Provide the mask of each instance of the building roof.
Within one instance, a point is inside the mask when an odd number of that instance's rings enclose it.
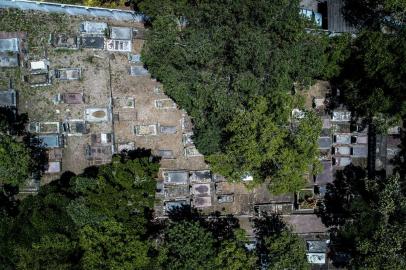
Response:
[[[327,229],[325,225],[321,222],[321,219],[314,214],[291,214],[293,215],[283,216],[283,218],[288,224],[292,225],[293,229],[294,232],[300,234],[321,233],[326,233]]]
[[[159,128],[159,132],[165,134],[174,134],[178,131],[177,130],[176,126],[166,126],[160,125]]]
[[[171,211],[177,208],[180,208],[186,205],[188,205],[188,204],[187,200],[179,200],[177,201],[171,201],[165,202],[165,211]]]
[[[318,141],[319,149],[327,149],[331,148],[332,142],[332,140],[330,136],[328,137],[319,137]]]
[[[81,68],[63,68],[59,69],[56,69],[55,72],[55,77],[61,80],[79,80],[81,75]]]
[[[104,35],[107,28],[108,28],[107,23],[101,22],[85,21],[80,23],[80,32],[87,34]]]
[[[131,40],[132,38],[132,28],[126,27],[111,27],[110,32],[110,38],[112,39],[127,40]]]
[[[72,36],[62,33],[54,33],[56,34],[51,34],[50,43],[56,48],[76,49],[78,49],[78,39],[76,36]]]
[[[306,242],[307,250],[308,252],[313,253],[324,253],[327,251],[328,241],[329,240],[307,240]]]
[[[321,185],[334,182],[333,181],[333,175],[332,168],[332,164],[330,160],[326,161],[323,161],[321,162],[323,169],[321,173],[316,176],[316,183],[320,185]]]
[[[207,184],[196,184],[192,185],[191,193],[196,196],[205,197],[210,196],[211,192],[211,189],[210,184],[206,183]]]
[[[131,40],[124,40],[108,39],[106,43],[107,45],[107,49],[108,51],[123,52],[131,52],[132,48],[132,44]]]
[[[177,186],[171,185],[164,185],[163,189],[164,191],[164,195],[166,200],[173,199],[187,199],[185,198],[189,196],[189,186],[187,185],[175,185]]]
[[[109,118],[110,113],[109,109],[105,108],[88,108],[86,109],[85,110],[85,120],[89,122],[105,122],[109,121],[110,117]]]
[[[0,40],[0,52],[18,52],[19,50],[19,42],[18,38],[3,38],[1,39]]]
[[[0,67],[18,67],[19,65],[19,60],[18,53],[14,52],[0,52]]]
[[[328,0],[327,3],[327,10],[328,30],[335,33],[351,32],[352,33],[356,31],[356,29],[349,24],[348,21],[346,21],[342,12],[342,10],[344,6],[343,0]]]
[[[80,38],[80,43],[81,47],[85,48],[100,49],[104,49],[104,37],[100,36],[86,36]]]
[[[41,147],[48,148],[57,148],[61,147],[61,139],[59,135],[60,134],[49,134],[45,135],[38,135],[39,142]]]
[[[212,178],[210,170],[203,170],[201,171],[192,171],[190,174],[190,181],[193,182],[209,182],[213,179]]]
[[[366,145],[354,145],[352,149],[352,155],[355,157],[368,157],[368,146]]]
[[[347,122],[351,120],[351,113],[352,112],[343,110],[345,111],[340,110],[342,111],[333,111],[332,116],[332,121],[340,121]]]
[[[13,90],[10,90],[6,91],[0,91],[0,107],[16,107],[17,103],[16,105],[16,92]]]
[[[33,70],[47,70],[48,68],[48,64],[46,60],[41,60],[39,61],[31,61],[30,64],[30,69]]]
[[[47,165],[48,169],[47,167],[46,173],[57,173],[61,172],[61,163],[58,161],[50,161],[49,163],[48,161],[48,167]]]
[[[337,146],[339,147],[334,147],[334,152],[335,150],[334,154],[339,155],[350,155],[351,153],[351,147],[349,146]]]
[[[334,143],[339,144],[350,144],[351,142],[351,135],[349,134],[335,134],[334,137]]]
[[[352,161],[351,158],[352,157],[334,157],[333,160],[333,164],[338,167],[344,167],[350,165]]]
[[[131,66],[130,69],[130,75],[133,76],[145,76],[149,74],[148,70],[146,69],[142,66]]]
[[[129,54],[128,56],[128,60],[133,63],[140,63],[141,61],[141,55],[139,54]]]
[[[208,197],[195,197],[193,201],[196,208],[200,208],[209,207],[212,205],[212,201],[210,196],[206,196]]]
[[[306,253],[307,259],[310,264],[325,264],[326,262],[326,254],[324,253]]]
[[[259,214],[257,215],[262,216],[264,214],[288,214],[292,213],[293,209],[293,203],[269,203],[265,204],[261,204],[255,205],[254,210]]]
[[[63,96],[63,102],[69,104],[79,104],[83,103],[83,94],[81,93],[64,93]]]
[[[164,159],[170,159],[174,158],[174,155],[173,150],[171,150],[160,149],[157,154],[158,156]]]
[[[167,171],[163,173],[164,179],[164,183],[169,184],[188,184],[189,177],[188,176],[188,172],[184,171]]]

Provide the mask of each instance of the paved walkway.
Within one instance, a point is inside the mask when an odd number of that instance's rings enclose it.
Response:
[[[32,10],[53,13],[63,13],[68,15],[81,16],[86,16],[103,17],[115,20],[126,21],[143,22],[144,15],[130,11],[114,9],[91,7],[82,6],[76,5],[70,5],[54,3],[40,2],[36,1],[14,0],[0,0],[0,8],[14,8],[22,10]]]

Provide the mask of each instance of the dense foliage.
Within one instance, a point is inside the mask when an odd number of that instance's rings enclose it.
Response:
[[[15,191],[8,186],[4,187],[0,196],[0,269],[169,269],[228,269],[232,270],[257,269],[261,263],[258,258],[267,254],[268,250],[257,252],[246,248],[248,241],[243,230],[239,229],[237,218],[214,215],[206,219],[193,209],[176,209],[170,213],[170,220],[161,222],[152,219],[151,213],[154,202],[155,179],[159,165],[148,157],[130,158],[124,155],[113,159],[113,163],[96,168],[90,168],[81,176],[66,174],[59,180],[43,187],[37,195],[27,197],[17,202],[14,198]],[[284,227],[283,232],[279,231],[267,235],[267,243],[269,247],[270,269],[278,269],[278,265],[292,266],[305,257],[304,243]],[[286,253],[288,245],[295,245],[295,253]],[[285,246],[284,252],[275,251],[276,246]],[[282,222],[275,217],[275,222]]]
[[[7,184],[11,184],[17,186],[27,180],[30,176],[34,163],[31,157],[30,151],[24,143],[16,141],[13,137],[6,135],[0,134],[0,183]]]
[[[142,56],[150,72],[164,84],[165,92],[193,117],[195,128],[195,142],[199,150],[208,157],[214,171],[219,172],[232,181],[239,181],[244,175],[251,174],[259,183],[269,178],[275,183],[270,188],[276,192],[294,191],[303,186],[303,180],[299,179],[315,161],[316,135],[321,127],[310,113],[305,115],[304,124],[295,129],[290,126],[291,112],[294,107],[303,108],[298,95],[291,95],[309,85],[313,78],[334,72],[334,67],[325,65],[328,41],[324,35],[307,34],[303,29],[310,23],[300,16],[298,11],[299,1],[280,0],[271,2],[265,1],[164,1],[158,4],[154,1],[144,1],[139,4],[140,8],[151,16],[152,24]],[[308,132],[306,140],[301,135]]]
[[[387,119],[393,118],[398,119],[406,115],[406,84],[405,79],[406,73],[406,68],[405,64],[406,58],[406,31],[400,31],[396,34],[391,35],[385,34],[380,31],[376,31],[364,30],[352,43],[352,50],[351,54],[345,62],[342,73],[334,80],[343,92],[344,102],[360,116],[374,117],[383,116]]]
[[[406,255],[406,198],[400,187],[398,176],[393,176],[386,179],[367,179],[362,169],[355,167],[349,167],[339,173],[333,185],[328,186],[325,202],[321,209],[323,221],[331,227],[333,253],[338,254],[345,254],[349,255],[350,260],[346,262],[341,259],[336,259],[337,264],[345,264],[351,268],[360,269],[405,269],[406,265],[405,259]]]

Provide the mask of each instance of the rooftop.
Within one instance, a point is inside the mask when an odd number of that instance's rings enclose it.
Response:
[[[343,0],[328,0],[327,2],[328,30],[332,32],[340,33],[345,32],[355,32],[356,29],[354,28],[346,21],[342,12],[342,10],[344,6]]]
[[[61,137],[58,135],[60,134],[49,134],[45,135],[38,135],[39,144],[41,147],[48,148],[58,148],[62,146]]]
[[[17,67],[19,66],[19,62],[18,53],[14,52],[0,52],[0,67]]]
[[[104,35],[106,30],[108,29],[107,23],[101,22],[85,21],[80,24],[80,32],[81,32],[85,34],[89,34]]]
[[[188,172],[184,171],[168,171],[163,173],[164,179],[164,183],[169,184],[187,184],[189,179],[188,174]]]
[[[100,49],[104,49],[104,37],[100,36],[87,36],[85,37],[81,37],[80,39],[80,43],[81,47],[85,48]]]
[[[112,39],[127,40],[131,40],[132,38],[132,28],[128,27],[111,27],[110,32],[110,38]]]
[[[293,215],[283,216],[283,219],[289,224],[293,226],[293,231],[299,234],[323,233],[324,233],[328,232],[325,226],[321,221],[321,219],[314,214],[291,214]]]
[[[0,39],[0,52],[18,52],[19,50],[19,42],[18,38],[6,38],[4,39]]]
[[[10,90],[6,91],[0,91],[0,107],[16,107],[16,92],[13,90]]]
[[[79,80],[81,75],[81,68],[63,68],[59,69],[56,69],[55,72],[55,77],[61,80]]]
[[[328,161],[321,161],[323,169],[321,173],[316,176],[316,183],[319,184],[323,184],[332,183],[333,181],[333,179],[332,164],[330,160]]]

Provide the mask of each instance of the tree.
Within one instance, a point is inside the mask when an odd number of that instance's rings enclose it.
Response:
[[[69,239],[69,238],[62,234],[55,233],[55,234],[42,235],[40,241],[34,242],[30,248],[19,247],[15,250],[19,259],[17,263],[16,269],[22,269],[26,270],[35,269],[55,269],[60,270],[67,269],[79,269],[77,261],[78,254],[78,250],[75,242]]]
[[[257,238],[257,243],[256,250],[261,260],[261,268],[274,269],[310,269],[306,256],[306,246],[304,240],[292,232],[291,228],[287,226],[280,216],[274,215],[269,216],[264,213],[265,217],[254,219],[254,228]]]
[[[31,154],[29,149],[22,143],[17,141],[10,136],[2,134],[4,135],[0,135],[0,181],[4,184],[11,184],[17,186],[27,180],[30,175],[32,169],[34,164],[31,158]]]
[[[86,225],[80,232],[80,238],[79,243],[84,252],[81,262],[82,268],[91,270],[96,269],[145,269],[149,264],[149,258],[147,253],[149,248],[147,243],[142,241],[135,235],[121,224],[115,221],[108,221],[110,220],[101,222],[98,226]]]
[[[405,220],[406,210],[406,199],[401,189],[398,176],[392,176],[388,178],[367,179],[358,167],[350,167],[337,177],[333,185],[328,186],[326,200],[321,210],[322,216],[330,227],[333,251],[335,254],[344,253],[349,255],[351,259],[347,262],[347,267],[359,269],[404,269],[406,265],[404,258],[406,254],[405,243],[406,224]]]
[[[256,269],[257,258],[253,252],[247,250],[245,246],[247,242],[244,230],[240,230],[236,231],[236,239],[230,240],[226,240],[222,242],[216,257],[215,258],[215,266],[217,269],[238,270],[243,270]]]
[[[303,185],[303,168],[314,162],[314,152],[302,154],[290,145],[291,141],[283,142],[284,138],[296,136],[285,127],[289,125],[291,111],[295,105],[292,90],[298,85],[297,89],[306,88],[315,77],[336,72],[335,67],[324,68],[326,60],[323,56],[328,44],[327,38],[305,33],[304,29],[309,23],[298,14],[299,1],[280,0],[276,1],[201,1],[197,2],[179,1],[164,1],[158,5],[155,1],[141,1],[138,6],[150,16],[152,25],[142,52],[142,58],[152,75],[163,83],[165,92],[192,116],[194,127],[194,141],[199,151],[207,156],[214,172],[222,174],[233,181],[240,181],[242,175],[249,173],[254,174],[259,182],[275,177],[275,187],[279,192],[295,190]],[[299,168],[295,168],[295,161],[302,159]],[[333,55],[338,63],[342,57]],[[276,176],[281,168],[281,174],[281,178]],[[276,160],[280,152],[284,156]]]
[[[113,163],[85,170],[84,175],[76,176],[69,174],[65,174],[59,179],[41,187],[38,195],[25,197],[18,203],[13,203],[6,195],[13,194],[8,184],[0,198],[3,203],[0,208],[0,236],[2,240],[0,244],[0,262],[2,267],[6,269],[130,269],[147,269],[155,267],[152,261],[154,255],[149,254],[150,250],[148,227],[151,217],[150,213],[153,206],[155,187],[155,178],[159,165],[148,155],[133,152],[133,156],[124,154],[113,158]]]
[[[310,269],[309,265],[307,261],[306,252],[306,246],[304,240],[297,235],[288,230],[284,230],[280,233],[267,237],[265,241],[268,252],[269,259],[270,263],[267,269]]]
[[[252,174],[259,183],[269,178],[271,191],[278,194],[300,190],[306,183],[304,176],[309,170],[310,166],[317,164],[317,141],[321,128],[321,123],[317,116],[311,112],[306,113],[304,118],[294,123],[290,126],[281,126],[281,117],[289,118],[290,112],[278,113],[273,110],[265,98],[258,98],[250,103],[250,110],[241,110],[233,121],[226,127],[230,137],[229,141],[225,146],[225,152],[212,155],[207,158],[211,165],[213,170],[234,181],[239,181],[246,174]]]
[[[161,249],[161,257],[163,262],[162,267],[165,269],[212,269],[213,267],[214,250],[213,245],[214,240],[211,234],[197,223],[195,222],[180,221],[180,222],[170,225],[165,232],[164,242]]]
[[[364,27],[376,30],[380,30],[381,26],[384,25],[392,27],[397,28],[404,26],[405,20],[406,8],[406,2],[399,0],[345,0],[345,5],[343,11],[347,19],[354,25],[360,28]]]

